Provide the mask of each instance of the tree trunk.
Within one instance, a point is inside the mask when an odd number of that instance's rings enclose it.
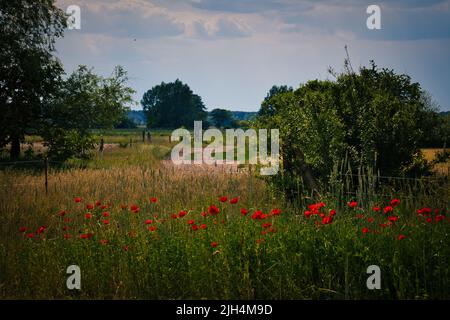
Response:
[[[298,146],[294,146],[289,143],[288,142],[286,148],[291,152],[288,154],[284,153],[284,159],[283,164],[284,168],[288,173],[301,176],[307,188],[311,190],[314,194],[320,196],[318,184],[310,167],[306,164],[305,159],[304,153]]]
[[[295,167],[299,169],[303,180],[308,188],[316,195],[320,195],[319,192],[319,188],[318,184],[310,167],[306,164],[305,159],[305,157],[303,151],[297,146],[292,146],[291,144],[292,152],[293,150],[294,161],[298,163]]]
[[[12,160],[16,160],[19,158],[20,154],[20,140],[18,136],[13,136],[11,139],[10,158]]]

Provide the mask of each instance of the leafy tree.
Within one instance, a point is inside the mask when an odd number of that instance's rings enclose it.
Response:
[[[223,109],[217,109],[219,108],[215,109],[210,112],[210,116],[212,119],[212,124],[217,127],[220,128],[231,127],[235,127],[237,124],[235,120],[231,111]]]
[[[200,96],[193,93],[189,86],[177,79],[174,83],[162,83],[147,91],[143,96],[141,102],[144,111],[147,115],[148,126],[167,128],[175,128],[183,126],[189,128],[193,127],[194,121],[199,120],[206,120],[207,114],[205,107]]]
[[[35,132],[39,129],[42,118],[42,110],[57,91],[63,70],[59,61],[52,56],[55,40],[63,35],[63,31],[66,26],[66,17],[63,11],[57,8],[52,0],[20,0],[14,1],[0,0],[0,108],[1,112],[0,123],[0,148],[11,143],[10,156],[13,160],[20,156],[20,144],[26,134]]]
[[[103,129],[112,128],[126,117],[126,113],[129,109],[129,105],[132,101],[134,90],[126,86],[128,78],[125,70],[118,65],[110,77],[104,78],[93,73],[93,71],[85,66],[80,66],[61,84],[59,94],[44,111],[45,117],[41,133],[49,148],[49,156],[61,160],[65,160],[71,157],[88,157],[89,151],[95,145],[91,135],[91,129]]]
[[[333,169],[339,166],[346,158],[351,168],[355,168],[363,166],[372,167],[383,175],[414,175],[423,171],[423,162],[418,161],[421,146],[430,124],[426,121],[433,112],[424,102],[423,97],[424,93],[418,83],[413,83],[408,75],[397,74],[392,70],[379,68],[372,62],[370,67],[362,67],[358,73],[347,72],[337,75],[336,81],[310,81],[293,91],[287,91],[275,94],[262,103],[262,111],[269,104],[271,112],[260,111],[256,126],[280,129],[282,161],[284,174],[300,177],[313,189],[319,188],[318,181],[327,182]]]
[[[135,122],[127,116],[124,116],[120,122],[118,122],[115,126],[115,128],[120,129],[133,129],[137,128],[137,126]]]
[[[276,110],[275,111],[275,107],[271,102],[271,98],[279,94],[285,93],[294,91],[293,90],[293,88],[285,85],[278,86],[274,85],[269,91],[264,99],[264,100],[258,113],[259,116],[270,116],[275,114]]]

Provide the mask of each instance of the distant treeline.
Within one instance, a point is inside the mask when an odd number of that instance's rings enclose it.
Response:
[[[147,118],[146,113],[142,110],[132,110],[127,112],[127,117],[115,127],[117,128],[135,128],[139,126],[147,126]],[[231,119],[230,117],[231,123],[243,121],[250,121],[255,119],[258,113],[256,112],[234,111],[230,111],[226,110],[230,113]],[[213,113],[208,111],[208,115],[207,120],[211,125],[214,121]],[[216,109],[219,110],[223,110],[225,109]]]

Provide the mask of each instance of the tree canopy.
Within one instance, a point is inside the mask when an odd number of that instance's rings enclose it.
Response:
[[[0,52],[0,148],[10,144],[10,158],[17,159],[20,155],[20,145],[27,134],[41,135],[49,148],[48,155],[63,160],[71,157],[85,155],[87,150],[93,146],[90,130],[94,128],[110,128],[123,119],[127,106],[131,101],[132,89],[126,86],[127,77],[124,68],[116,67],[111,77],[103,78],[93,73],[91,69],[81,66],[65,79],[62,64],[54,55],[54,46],[56,39],[63,36],[67,17],[63,11],[56,7],[54,0],[24,0],[12,1],[0,0],[0,40],[2,44]]]
[[[213,125],[219,128],[229,128],[234,127],[238,125],[237,121],[234,119],[233,114],[231,111],[223,109],[216,108],[210,112],[211,121]]]
[[[195,120],[206,120],[208,114],[200,96],[193,93],[189,86],[177,79],[175,82],[167,83],[162,82],[160,85],[155,86],[144,94],[141,102],[144,112],[146,112],[148,121],[148,127],[175,128],[181,127],[192,128]]]
[[[58,89],[63,69],[59,61],[53,56],[55,40],[63,35],[66,24],[66,17],[63,11],[57,8],[51,0],[43,1],[21,0],[16,1],[0,0],[0,7],[0,108],[2,116],[0,118],[0,148],[11,142],[10,154],[12,158],[18,158],[20,151],[20,143],[24,138],[25,134],[33,133],[40,128],[42,117],[42,110]]]
[[[362,67],[357,74],[349,70],[336,76],[336,81],[309,81],[294,91],[286,90],[270,95],[263,103],[256,124],[261,127],[280,129],[283,168],[285,173],[302,177],[308,183],[307,175],[312,175],[317,180],[328,181],[333,170],[343,164],[343,159],[347,159],[347,165],[355,169],[362,166],[370,167],[384,175],[411,175],[422,174],[424,167],[419,148],[427,135],[433,128],[428,118],[435,113],[423,99],[424,93],[419,84],[412,82],[408,75],[398,74],[389,69],[380,69],[372,61],[370,67]]]

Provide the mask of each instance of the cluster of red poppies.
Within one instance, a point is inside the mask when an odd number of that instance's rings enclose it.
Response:
[[[375,234],[382,233],[375,227],[373,227],[373,223],[377,220],[381,220],[377,227],[385,228],[393,226],[399,221],[400,217],[396,212],[396,208],[402,202],[398,199],[394,198],[386,205],[382,207],[377,205],[371,208],[374,213],[385,213],[380,216],[373,216],[369,214],[366,221],[371,225],[362,227],[361,231],[364,236],[370,233]],[[336,210],[332,209],[325,210],[326,206],[324,202],[320,202],[309,205],[307,210],[304,212],[304,216],[309,219],[313,216],[320,217],[321,221],[316,219],[314,224],[319,225],[320,223],[324,225],[333,223],[333,219],[336,214]],[[440,209],[431,210],[433,209],[426,207],[421,209],[417,210],[417,214],[419,217],[419,221],[424,221],[428,223],[434,222],[437,223],[447,220],[444,214],[444,210]],[[354,201],[347,202],[347,207],[356,212],[355,218],[360,219],[366,219],[366,215],[363,209],[358,207],[358,202]],[[404,234],[398,234],[397,240],[402,240],[408,237]],[[435,215],[433,219],[431,216],[434,211]]]
[[[222,203],[221,208],[214,204],[210,205],[206,211],[200,213],[198,220],[193,212],[182,210],[177,213],[170,214],[170,218],[160,218],[155,212],[151,219],[144,219],[143,224],[153,233],[157,231],[157,225],[175,219],[181,219],[187,216],[187,224],[192,231],[204,230],[208,229],[209,220],[206,220],[210,215],[213,219],[212,224],[219,224],[217,217],[222,210],[226,209],[225,204],[229,202],[232,206],[238,204],[240,198],[236,197],[229,199],[225,196],[221,196],[218,200]],[[95,222],[99,225],[109,226],[110,222],[110,212],[106,211],[112,208],[112,204],[104,204],[98,200],[93,203],[88,203],[84,206],[87,211],[84,211],[84,218],[86,222]],[[70,223],[74,220],[68,216],[69,212],[66,210],[61,210],[56,214],[62,219],[64,235],[63,239],[70,239],[74,236],[66,232],[71,229]],[[280,215],[282,210],[275,208],[269,213],[264,213],[260,210],[256,210],[251,216],[251,220],[261,220]],[[39,227],[36,232],[26,233],[29,229],[25,227],[20,227],[19,232],[24,234],[28,238],[33,238],[43,234],[49,226],[45,225]],[[142,209],[136,204],[120,204],[120,209],[124,211],[128,211],[133,214],[138,214]],[[273,222],[263,222],[261,234],[275,233]],[[81,239],[91,239],[95,236],[93,232],[85,232],[79,231],[78,237]],[[247,209],[243,207],[239,209],[242,216],[246,216],[251,212]],[[73,199],[76,204],[81,205],[83,201],[82,197],[77,197]],[[156,204],[159,200],[155,197],[151,197],[149,203]],[[137,234],[134,230],[127,233],[129,237],[136,237]],[[100,239],[99,242],[103,245],[109,244],[108,239]],[[212,242],[211,247],[215,248],[219,245],[218,242]],[[258,239],[258,243],[263,242],[265,239]],[[124,250],[128,251],[129,247],[125,245]],[[226,220],[222,219],[220,223],[224,224]],[[94,225],[89,224],[90,230]]]

